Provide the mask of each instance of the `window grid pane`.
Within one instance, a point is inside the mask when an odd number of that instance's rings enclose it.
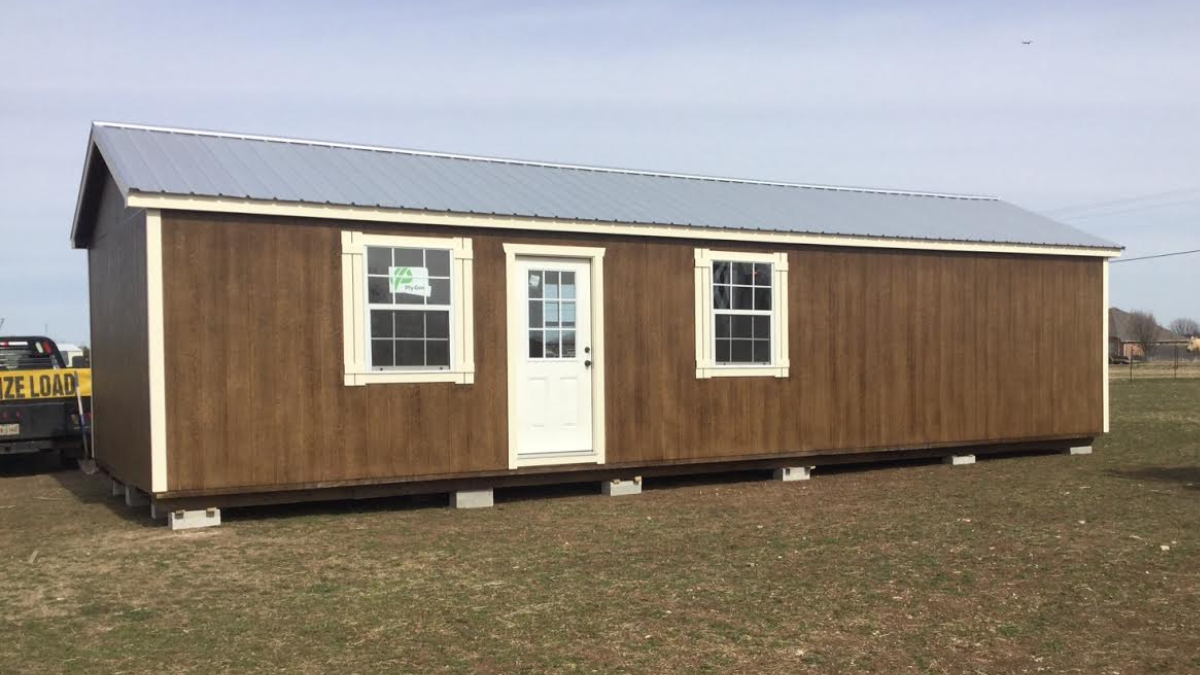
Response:
[[[367,246],[366,251],[367,300],[369,317],[369,343],[370,365],[373,370],[397,369],[445,370],[451,368],[452,250],[439,248],[387,247]],[[400,266],[426,267],[428,273],[430,297],[390,292],[390,268]]]
[[[714,261],[712,268],[712,289],[713,299],[715,363],[722,365],[768,365],[772,363],[771,332],[773,284],[773,265],[769,263],[755,263],[731,261]]]

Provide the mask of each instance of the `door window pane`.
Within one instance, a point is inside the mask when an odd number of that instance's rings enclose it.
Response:
[[[574,358],[578,355],[576,330],[577,326],[577,278],[575,272],[548,270],[530,270],[528,278],[529,328],[530,358],[541,359]]]

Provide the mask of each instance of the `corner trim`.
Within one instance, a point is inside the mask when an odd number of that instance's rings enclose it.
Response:
[[[148,209],[145,215],[146,237],[147,328],[150,443],[151,493],[168,492],[166,408],[165,389],[166,385],[165,368],[163,266],[162,221],[161,212],[155,209]]]

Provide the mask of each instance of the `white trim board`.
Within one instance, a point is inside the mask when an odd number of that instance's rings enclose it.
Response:
[[[1102,370],[1103,423],[1102,430],[1105,434],[1110,432],[1110,408],[1109,355],[1110,351],[1109,340],[1109,272],[1110,264],[1106,259],[1103,263],[1102,300]]]
[[[165,365],[163,265],[162,223],[161,214],[158,210],[150,209],[145,212],[146,246],[147,318],[147,348],[149,401],[151,492],[159,493],[168,491],[166,406],[165,389],[166,384]]]
[[[957,241],[908,239],[683,226],[452,213],[439,213],[419,210],[327,205],[246,199],[153,194],[131,191],[126,198],[127,206],[134,207],[217,213],[309,218],[478,228],[505,229],[704,240],[822,246],[1040,255],[1100,257],[1106,258],[1120,256],[1121,249]]]
[[[789,318],[788,277],[789,265],[787,252],[769,253],[737,252],[695,248],[694,252],[696,371],[696,379],[708,379],[716,377],[765,377],[788,378],[790,370],[788,325]],[[771,330],[772,363],[768,365],[722,365],[715,362],[715,334],[712,285],[712,265],[714,260],[769,263],[773,265]]]
[[[347,387],[374,384],[430,383],[447,382],[473,385],[475,372],[474,351],[473,270],[472,239],[456,237],[420,237],[397,235],[368,234],[344,229],[341,233],[342,244],[341,259],[344,353],[344,383]],[[429,248],[450,250],[453,299],[451,305],[451,368],[443,370],[369,370],[367,363],[368,336],[364,257],[367,246]]]
[[[606,460],[605,360],[604,285],[604,248],[504,243],[505,259],[507,355],[506,359],[508,446],[508,467],[512,469],[528,466],[540,466],[582,463],[604,464]],[[519,370],[519,346],[525,343],[524,328],[513,318],[520,314],[512,309],[525,302],[520,281],[515,273],[518,256],[586,259],[590,261],[592,356],[592,430],[593,452],[585,455],[566,455],[523,459],[518,456],[519,428],[516,418],[518,414],[518,384],[516,374]]]

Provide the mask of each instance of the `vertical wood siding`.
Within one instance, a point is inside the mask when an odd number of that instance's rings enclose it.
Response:
[[[115,184],[109,177],[105,182],[97,211],[97,219],[88,256],[95,449],[96,459],[119,479],[146,491],[151,489],[148,355],[147,340],[146,227],[144,211],[127,209]]]
[[[361,223],[163,213],[169,490],[175,491],[277,485],[306,486],[370,479],[405,479],[503,470],[508,466],[504,242],[605,247],[607,453],[609,464],[640,464],[806,452],[826,454],[929,445],[1093,436],[1101,431],[1101,261],[1075,258],[790,247],[790,378],[695,378],[693,247],[771,251],[759,245],[474,230],[380,226]],[[401,384],[346,387],[342,381],[340,229],[473,238],[475,255],[476,384]]]

